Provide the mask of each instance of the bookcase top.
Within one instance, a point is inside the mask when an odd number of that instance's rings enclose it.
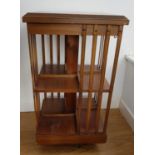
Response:
[[[60,24],[100,24],[98,25],[103,24],[120,25],[126,25],[130,22],[129,21],[125,16],[111,15],[97,15],[79,14],[65,14],[47,13],[28,13],[23,16],[23,22],[32,23],[43,23]]]

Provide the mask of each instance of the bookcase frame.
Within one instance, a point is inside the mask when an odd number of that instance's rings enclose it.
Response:
[[[104,143],[107,139],[107,131],[108,119],[112,97],[117,66],[123,31],[123,26],[128,24],[129,22],[127,18],[123,16],[103,15],[90,15],[68,14],[37,13],[36,13],[28,13],[23,16],[23,22],[27,22],[27,27],[30,59],[33,91],[34,105],[36,117],[36,141],[40,144],[75,144],[98,143]],[[108,52],[110,40],[110,37],[114,37],[117,39],[114,54],[114,61],[111,69],[112,71],[110,82],[107,81],[105,76],[106,72]],[[88,35],[92,35],[92,49],[90,52],[90,64],[85,65],[85,59],[86,43]],[[36,35],[40,35],[42,52],[42,67],[40,73],[38,67],[38,59]],[[60,48],[60,37],[65,36],[65,64],[60,64],[61,51]],[[45,34],[49,39],[50,64],[46,64],[45,38]],[[104,47],[99,50],[98,60],[98,64],[95,63],[96,55],[97,37],[101,35],[101,43]],[[57,57],[57,63],[53,64],[53,35],[56,35]],[[103,93],[108,93],[108,98],[105,111],[101,109]],[[80,65],[78,65],[79,45],[79,36],[81,36],[81,50]],[[44,93],[43,104],[40,104],[40,93]],[[60,93],[64,93],[64,97],[61,97]],[[87,98],[82,94],[87,93]],[[53,96],[56,91],[57,97]]]

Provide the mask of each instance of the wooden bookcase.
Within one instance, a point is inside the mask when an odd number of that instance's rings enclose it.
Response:
[[[87,15],[65,14],[35,13],[27,13],[23,18],[23,22],[27,23],[28,38],[31,67],[34,102],[34,106],[36,115],[36,141],[40,144],[75,144],[98,143],[104,143],[107,139],[107,125],[115,78],[122,36],[123,26],[128,24],[129,22],[127,18],[123,16],[99,15]],[[108,52],[110,40],[114,36],[116,40],[116,47],[114,53],[114,60],[112,66],[111,80],[108,82],[106,79],[106,72]],[[65,53],[64,64],[60,63],[61,49],[61,42],[60,38],[64,36],[64,49]],[[92,36],[92,50],[86,55],[86,50],[87,36]],[[38,65],[38,44],[41,44],[42,54],[42,66],[40,71]],[[101,109],[102,97],[104,93],[108,93],[108,99],[105,111]],[[98,37],[100,37],[101,48],[97,54],[97,45]],[[57,48],[54,51],[53,38],[55,35],[56,44]],[[85,63],[86,56],[90,58],[90,63]],[[54,53],[56,53],[57,63],[54,63]],[[41,93],[44,94],[41,105],[40,100]],[[48,52],[49,63],[46,62],[47,53]],[[37,36],[41,37],[39,43],[38,41]],[[47,52],[45,46],[49,47]],[[98,56],[98,61],[96,64],[96,59]],[[80,65],[78,62],[80,59]]]

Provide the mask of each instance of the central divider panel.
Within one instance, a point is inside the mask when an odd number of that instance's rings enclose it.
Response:
[[[65,69],[67,74],[77,74],[78,70],[78,54],[79,40],[79,36],[75,35],[66,35],[65,38]],[[76,93],[65,93],[65,108],[66,112],[75,112],[76,106]]]

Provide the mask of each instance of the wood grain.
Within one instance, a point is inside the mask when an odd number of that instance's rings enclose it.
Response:
[[[107,131],[110,108],[118,60],[122,36],[123,26],[129,23],[128,19],[124,16],[102,15],[90,15],[68,14],[33,13],[28,13],[23,17],[23,21],[27,23],[28,36],[32,78],[34,101],[34,107],[37,121],[36,134],[36,139],[39,144],[73,144],[104,143],[107,139]],[[114,55],[114,59],[110,84],[107,81],[105,77],[108,53],[108,49],[110,37],[117,36],[117,43]],[[40,34],[41,38],[43,64],[40,73],[38,73],[37,47],[36,34]],[[89,64],[85,65],[85,57],[86,40],[89,35],[93,35],[91,55],[91,60]],[[99,55],[98,62],[98,67],[95,63],[97,42],[99,34],[104,38],[104,46]],[[60,47],[60,35],[65,35],[65,64],[60,65],[60,58],[61,54]],[[103,112],[101,109],[102,93],[108,93],[108,100],[106,108]],[[52,36],[57,35],[57,50],[58,51],[53,51]],[[49,36],[49,51],[45,46],[45,35]],[[40,107],[40,92],[44,92],[44,97],[42,107]],[[81,66],[78,65],[79,46],[81,49]],[[46,53],[50,52],[50,64],[46,64]],[[57,64],[53,64],[53,57],[57,52]],[[79,43],[79,35],[82,35],[82,47]],[[88,93],[88,98],[85,99],[83,95],[84,92]],[[59,97],[54,98],[53,93],[57,93]],[[47,92],[51,93],[51,98],[47,97]],[[60,97],[60,93],[64,93],[64,97]]]
[[[46,61],[45,56],[46,58],[45,53],[45,39],[44,35],[41,35],[41,39],[42,47],[42,62],[44,66],[46,63]],[[45,91],[44,96],[46,99],[47,97],[47,93]]]
[[[121,26],[119,26],[119,33],[118,33],[116,46],[114,59],[113,63],[112,72],[110,84],[110,92],[108,96],[107,107],[106,106],[107,111],[106,109],[105,119],[103,131],[106,133],[107,129],[109,115],[111,102],[112,98],[113,91],[115,78],[116,74],[117,67],[119,55],[121,43],[122,37],[123,27]]]
[[[36,82],[35,81],[35,86],[34,90],[38,92],[65,92],[70,93],[77,92],[79,88],[78,81],[77,77],[76,76],[74,77],[65,77],[61,76],[61,77],[44,78],[38,78]]]
[[[78,52],[79,40],[79,36],[73,35],[74,36],[66,35],[65,38],[65,61],[66,73],[69,74],[77,74],[78,70]],[[75,112],[76,104],[76,93],[65,93],[65,102],[66,110],[71,112]]]
[[[50,64],[53,65],[53,36],[51,35],[49,35],[49,39],[50,53]],[[51,97],[53,97],[53,93],[51,93]],[[44,65],[43,64],[43,66],[44,66]]]
[[[80,118],[81,114],[81,109],[82,103],[81,105],[82,101],[81,103],[82,98],[83,82],[83,77],[85,65],[85,57],[86,41],[86,33],[87,29],[86,25],[83,26],[82,39],[81,54],[80,70],[80,78],[79,82],[80,86],[79,95],[79,101],[77,103],[78,111],[76,112],[77,128],[77,129],[80,134],[80,128],[81,116]]]
[[[91,15],[69,14],[63,14],[45,13],[28,13],[24,16],[23,17],[23,22],[32,23],[56,23],[63,24],[61,23],[78,24],[109,24],[114,25],[112,24],[120,25],[124,25],[129,23],[128,19],[124,16],[106,15]]]
[[[88,99],[87,110],[86,125],[86,131],[90,130],[89,129],[90,121],[91,113],[91,109],[92,101],[91,103],[92,99],[91,101],[92,95],[93,84],[94,78],[94,67],[95,63],[96,51],[97,40],[97,36],[96,31],[97,33],[96,26],[95,24],[94,26],[94,31],[92,45],[91,61],[90,70],[89,77],[88,92]]]
[[[110,30],[111,28],[108,24],[107,28],[107,32],[105,38],[104,44],[103,55],[102,60],[100,80],[98,95],[98,100],[97,98],[98,104],[97,102],[98,107],[97,105],[96,121],[96,132],[98,132],[99,125],[100,113],[102,101],[102,91],[104,87],[105,76],[106,72],[107,59],[109,46],[110,36]]]
[[[28,29],[29,33],[34,34],[49,34],[47,35],[51,34],[52,36],[52,34],[63,35],[82,35],[83,29],[83,24],[48,24],[44,23],[46,24],[32,23],[28,23]],[[97,30],[97,35],[105,35],[106,33],[106,25],[98,25]],[[118,26],[116,25],[111,25],[111,33],[110,35],[114,36],[118,34]],[[93,25],[87,25],[86,24],[87,28],[86,34],[88,35],[92,35],[93,33]]]

